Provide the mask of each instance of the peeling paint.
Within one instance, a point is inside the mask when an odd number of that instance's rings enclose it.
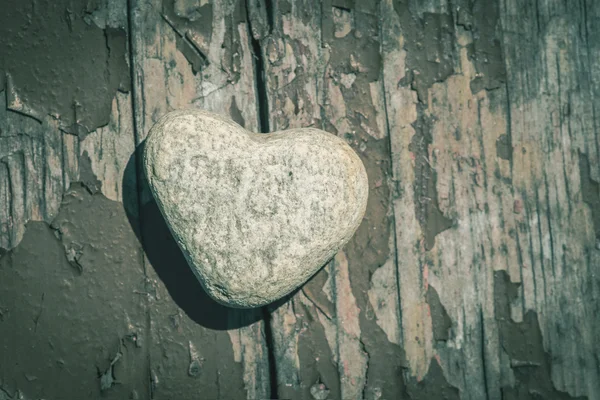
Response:
[[[411,400],[428,400],[433,399],[456,400],[460,400],[459,390],[448,383],[445,377],[442,369],[437,360],[433,357],[429,366],[427,375],[421,380],[417,381],[411,380],[408,384],[408,390]]]
[[[322,121],[324,128],[344,138],[359,154],[366,168],[370,184],[370,194],[364,221],[344,250],[348,265],[350,290],[359,311],[352,317],[357,319],[360,336],[351,342],[357,349],[350,354],[346,354],[349,339],[344,332],[348,323],[340,321],[340,310],[347,308],[350,303],[339,292],[349,284],[339,275],[340,265],[332,283],[334,299],[337,308],[338,332],[337,342],[343,395],[345,384],[349,398],[401,398],[406,395],[404,381],[401,377],[405,362],[398,332],[391,328],[397,316],[389,323],[377,319],[385,313],[389,316],[397,306],[397,300],[393,296],[384,300],[385,290],[379,280],[382,274],[392,278],[396,282],[394,256],[391,265],[387,264],[390,260],[390,243],[394,243],[390,223],[392,194],[388,183],[391,176],[390,144],[387,132],[384,95],[381,88],[382,58],[380,51],[380,21],[375,3],[345,4],[334,3],[334,7],[343,7],[341,11],[333,9],[333,13],[341,16],[351,13],[351,30],[345,35],[333,35],[326,44],[331,51],[326,70],[324,109],[326,118]],[[352,358],[363,352],[365,365]],[[379,299],[390,303],[381,306]],[[374,307],[372,301],[377,300]]]
[[[432,143],[432,121],[425,116],[422,116],[415,122],[415,134],[412,138],[409,148],[414,158],[415,179],[414,184],[414,195],[415,213],[421,227],[424,240],[424,247],[427,251],[432,250],[435,244],[435,236],[452,227],[452,220],[446,217],[440,209],[439,204],[437,188],[437,172],[430,161],[430,147]],[[417,108],[420,110],[421,116],[424,112],[421,106]]]
[[[245,121],[242,114],[240,109],[238,107],[235,96],[233,96],[231,102],[229,113],[230,114],[232,119],[241,126],[245,128]]]
[[[327,400],[330,393],[330,390],[323,383],[317,382],[310,388],[310,393],[314,400]]]
[[[105,371],[101,373],[99,371],[100,392],[104,392],[112,388],[114,385],[119,383],[115,375],[115,364],[120,360],[123,355],[119,350],[115,355],[110,361],[110,365]]]
[[[522,322],[516,322],[511,318],[510,304],[517,296],[519,292],[519,284],[513,283],[505,271],[497,271],[494,275],[494,290],[495,316],[499,326],[501,346],[508,354],[512,371],[515,377],[515,387],[502,387],[503,399],[512,400],[542,398],[546,399],[567,400],[577,399],[584,400],[588,397],[572,397],[567,393],[556,390],[552,382],[551,374],[552,362],[552,356],[544,350],[543,340],[536,312],[530,310],[525,313]]]
[[[130,176],[125,176],[125,168],[135,147],[134,143],[135,137],[133,127],[133,117],[131,107],[131,95],[118,92],[112,103],[112,110],[109,124],[90,133],[85,139],[74,144],[69,150],[73,152],[72,157],[77,157],[79,147],[79,160],[75,158],[71,163],[77,165],[79,169],[79,177],[73,180],[84,182],[89,179],[94,182],[92,186],[97,189],[110,200],[123,202],[123,187],[136,186],[135,180]],[[84,160],[85,166],[78,165]],[[69,135],[65,139],[70,139]]]
[[[509,135],[504,134],[500,135],[496,142],[496,156],[504,160],[511,160],[513,151],[511,140]]]
[[[188,341],[189,354],[189,358],[188,375],[191,377],[196,377],[200,375],[202,371],[202,360],[196,347],[191,341],[192,340]]]
[[[591,170],[589,160],[586,154],[579,152],[579,164],[580,182],[583,202],[589,206],[591,210],[593,225],[597,243],[600,243],[600,187],[599,183],[591,178]]]
[[[0,281],[12,283],[0,287],[0,298],[8,300],[1,305],[11,311],[0,325],[0,353],[14,360],[12,364],[0,363],[0,376],[11,377],[14,385],[23,388],[24,398],[67,398],[84,393],[109,399],[127,398],[133,389],[143,398],[147,398],[145,343],[133,344],[128,338],[132,333],[145,331],[146,315],[144,300],[134,293],[143,280],[144,274],[141,262],[141,250],[127,221],[121,204],[107,199],[100,194],[92,195],[81,185],[75,184],[65,196],[58,214],[52,223],[61,233],[57,239],[54,232],[45,222],[30,222],[20,244],[0,258]],[[83,268],[83,273],[78,273],[70,264],[64,245],[73,242],[90,244],[78,261]],[[21,321],[30,320],[30,325],[12,321],[15,314]],[[119,349],[115,352],[115,338],[119,338]]]
[[[294,308],[294,302],[290,301],[280,307],[271,314],[271,325],[279,329],[274,329],[272,341],[274,346],[271,350],[274,354],[277,364],[276,374],[277,382],[277,394],[280,396],[286,396],[297,390],[300,384],[299,369],[300,371],[300,363],[298,349],[298,342],[299,338],[297,333],[300,329]]]
[[[111,104],[117,90],[128,91],[130,86],[128,66],[126,56],[126,35],[123,30],[109,27],[102,29],[85,21],[85,13],[92,12],[91,3],[73,3],[67,0],[55,1],[39,0],[30,7],[20,6],[18,0],[4,5],[6,11],[0,17],[0,52],[3,56],[0,60],[0,88],[8,87],[10,94],[9,107],[39,120],[46,114],[52,115],[59,119],[61,130],[83,137],[93,130],[108,123],[111,110]]]
[[[80,176],[79,180],[83,185],[89,192],[91,194],[95,194],[101,191],[102,186],[102,182],[97,178],[93,171],[90,157],[87,151],[83,151],[85,152],[80,156],[79,161]]]
[[[398,307],[399,301],[397,291],[397,283],[394,258],[390,258],[378,269],[372,275],[368,295],[371,306],[375,314],[377,324],[385,333],[389,342],[399,345],[401,344],[400,335],[400,328],[398,325],[397,320],[399,313]]]
[[[427,90],[436,82],[442,82],[454,73],[454,58],[455,50],[454,22],[451,14],[439,12],[435,13],[426,12],[421,15],[416,15],[409,9],[409,1],[399,0],[394,0],[393,7],[400,21],[401,33],[404,37],[403,45],[406,51],[406,76],[399,84],[408,85],[416,91],[421,102],[426,102],[428,97]]]
[[[501,43],[502,39],[499,14],[500,2],[496,1],[487,3],[480,1],[460,0],[458,7],[458,15],[456,24],[471,32],[473,36],[473,41],[468,47],[468,53],[477,72],[470,84],[471,91],[475,94],[482,90],[491,90],[500,88],[504,85],[506,78],[506,70]]]
[[[429,306],[432,322],[433,338],[437,341],[448,341],[449,331],[452,326],[452,322],[448,314],[444,308],[436,291],[433,287],[429,285],[426,296],[427,302]]]
[[[198,74],[207,64],[206,56],[201,44],[204,40],[198,36],[195,32],[189,31],[183,31],[179,29],[168,15],[162,14],[164,20],[173,30],[176,35],[176,47],[185,57],[191,65],[194,74]]]
[[[334,37],[337,38],[342,38],[346,36],[351,32],[352,28],[352,12],[348,9],[338,7],[334,7],[332,13],[333,17]]]
[[[206,10],[204,7],[205,5],[209,4],[209,0],[173,0],[173,9],[175,14],[180,17],[188,20],[192,22],[203,18]]]
[[[301,304],[301,310],[303,322],[303,329],[300,330],[300,336],[298,342],[298,346],[300,373],[302,393],[309,394],[313,397],[317,394],[329,393],[330,398],[337,398],[341,397],[340,380],[338,374],[337,366],[334,360],[333,348],[329,347],[326,338],[325,328],[320,321],[325,315],[319,307],[315,307],[315,303],[300,294],[298,303]],[[315,386],[310,384],[316,381],[320,382],[314,390]],[[285,392],[278,394],[285,399]],[[328,320],[330,324],[332,320]]]
[[[369,357],[363,348],[361,341],[361,330],[359,320],[360,309],[357,307],[350,283],[348,260],[344,252],[340,251],[335,257],[336,297],[336,312],[338,327],[337,350],[339,363],[338,367],[341,381],[341,398],[348,399],[356,399],[360,398],[367,379],[367,368]]]

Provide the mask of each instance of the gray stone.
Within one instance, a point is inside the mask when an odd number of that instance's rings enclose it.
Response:
[[[143,165],[151,190],[174,236],[193,271],[210,296],[222,304],[242,308],[262,306],[285,296],[303,284],[323,266],[351,237],[360,224],[366,208],[368,193],[368,182],[365,169],[360,159],[347,143],[335,136],[317,129],[295,129],[267,134],[250,133],[234,122],[222,116],[199,110],[187,110],[168,113],[151,129],[145,147]]]

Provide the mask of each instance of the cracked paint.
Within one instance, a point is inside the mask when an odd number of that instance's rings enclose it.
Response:
[[[4,55],[0,60],[0,88],[7,88],[10,95],[9,108],[42,121],[43,115],[54,115],[60,122],[60,128],[66,132],[83,137],[95,129],[108,124],[112,100],[117,91],[128,91],[130,86],[128,66],[126,56],[126,33],[121,29],[107,27],[103,30],[83,19],[91,4],[41,0],[33,3],[31,7],[20,6],[18,1],[13,4],[5,4],[6,11],[0,17],[0,53]]]

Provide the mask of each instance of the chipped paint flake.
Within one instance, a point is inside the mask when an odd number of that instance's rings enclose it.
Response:
[[[337,349],[340,373],[342,399],[361,399],[363,389],[366,383],[368,356],[363,349],[361,341],[361,331],[359,321],[360,310],[357,306],[351,287],[347,259],[345,254],[342,250],[335,257],[336,313],[338,325]]]
[[[377,324],[383,329],[390,343],[401,344],[400,328],[397,322],[399,316],[397,290],[398,289],[394,254],[386,262],[386,263],[374,272],[371,279],[371,286],[368,292],[369,301],[375,313]]]

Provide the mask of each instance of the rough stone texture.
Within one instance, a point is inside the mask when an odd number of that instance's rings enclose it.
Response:
[[[143,164],[150,187],[173,234],[194,272],[209,294],[219,302],[236,307],[256,307],[270,303],[288,294],[309,279],[349,240],[362,221],[368,197],[368,180],[363,164],[348,144],[335,136],[313,128],[291,130],[264,135],[249,133],[232,121],[213,113],[197,110],[171,112],[161,119],[151,131],[146,142]]]

